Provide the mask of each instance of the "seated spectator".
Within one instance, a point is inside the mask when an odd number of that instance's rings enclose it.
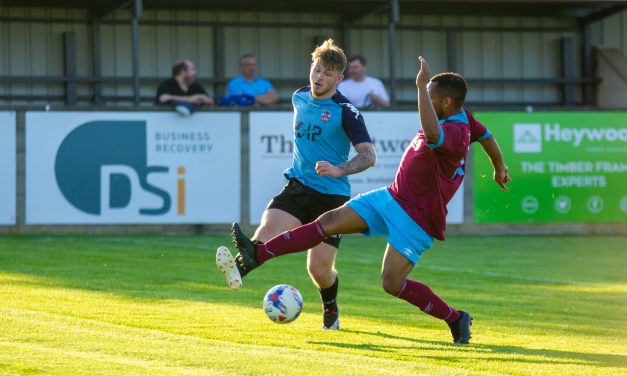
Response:
[[[355,106],[359,108],[366,108],[379,107],[386,108],[390,107],[389,97],[383,84],[379,79],[366,75],[366,61],[364,57],[358,55],[350,58],[348,62],[348,74],[351,79],[346,79],[339,83],[338,90]]]
[[[256,65],[256,59],[254,55],[250,54],[244,54],[240,60],[240,68],[241,74],[228,82],[227,93],[227,98],[237,98],[237,96],[249,96],[254,97],[254,105],[270,105],[278,102],[278,96],[270,82],[265,78],[255,77]],[[237,101],[239,102],[246,103],[246,101]]]
[[[158,105],[170,105],[174,107],[176,111],[184,115],[189,115],[195,111],[200,105],[213,105],[214,101],[202,86],[196,82],[197,73],[194,64],[188,60],[180,60],[173,65],[172,72],[172,78],[165,81],[160,84],[157,90],[156,100]]]

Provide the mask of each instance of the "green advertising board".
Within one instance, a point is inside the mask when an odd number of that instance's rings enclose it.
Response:
[[[492,179],[492,166],[478,144],[474,148],[474,221],[478,223],[512,222],[523,223],[533,222],[544,223],[552,222],[627,223],[627,112],[485,112],[474,114],[493,133],[501,148],[513,181],[508,192],[500,191]]]

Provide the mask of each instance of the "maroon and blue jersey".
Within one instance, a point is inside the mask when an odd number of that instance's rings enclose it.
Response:
[[[394,181],[388,188],[393,197],[412,219],[430,235],[440,240],[444,240],[447,210],[446,206],[462,183],[465,172],[465,161],[470,142],[487,140],[490,136],[490,132],[465,109],[458,114],[439,120],[440,126],[439,138],[435,144],[429,144],[421,128],[403,155],[402,159]]]

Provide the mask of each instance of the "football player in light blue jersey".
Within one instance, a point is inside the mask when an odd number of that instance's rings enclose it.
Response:
[[[262,243],[285,231],[292,229],[314,220],[325,212],[341,206],[350,199],[350,186],[347,176],[372,167],[376,161],[376,154],[361,113],[342,95],[336,89],[338,83],[342,81],[347,62],[344,52],[330,38],[313,51],[309,79],[311,84],[298,90],[292,96],[294,111],[294,146],[293,165],[283,173],[289,182],[270,202],[253,237],[255,242]],[[339,312],[336,300],[338,287],[338,278],[334,263],[340,240],[339,236],[330,238],[308,251],[308,272],[319,290],[323,306],[323,330],[339,330]],[[240,253],[234,258],[226,247],[219,247],[216,254],[216,263],[231,288],[238,289],[242,284],[242,279],[249,271],[243,265]],[[352,159],[348,159],[351,143],[357,153]],[[242,231],[235,223],[232,229],[232,236]]]

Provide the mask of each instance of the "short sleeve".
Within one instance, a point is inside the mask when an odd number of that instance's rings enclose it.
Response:
[[[349,103],[341,103],[342,111],[342,126],[353,146],[365,142],[372,142],[371,138],[367,130],[363,116],[356,107]]]
[[[269,80],[265,79],[264,79],[266,86],[264,93],[264,94],[268,92],[269,91],[274,91],[274,90],[273,86]]]
[[[236,80],[237,79],[232,79],[228,82],[227,87],[227,95],[232,95],[239,94],[238,91]]]
[[[480,122],[476,120],[472,114],[469,111],[465,110],[467,116],[469,121],[471,135],[470,142],[484,141],[490,138],[491,134],[489,130]]]
[[[160,100],[159,102],[159,97],[164,94],[171,94],[170,89],[169,80],[167,80],[160,83],[157,89],[156,96],[155,100],[157,104],[161,104]]]
[[[378,80],[377,79],[377,83],[375,93],[376,94],[384,100],[387,101],[389,101],[389,97],[386,90],[384,85],[383,85],[382,81]]]
[[[440,132],[438,141],[434,144],[427,144],[431,148],[443,152],[455,153],[467,147],[468,141],[464,142],[464,136],[467,137],[467,130],[465,133],[464,130],[465,124],[461,123],[445,123],[444,125],[440,125]]]
[[[244,94],[244,89],[240,80],[239,81],[238,77],[231,79],[231,80],[226,86],[226,95],[231,95]]]

